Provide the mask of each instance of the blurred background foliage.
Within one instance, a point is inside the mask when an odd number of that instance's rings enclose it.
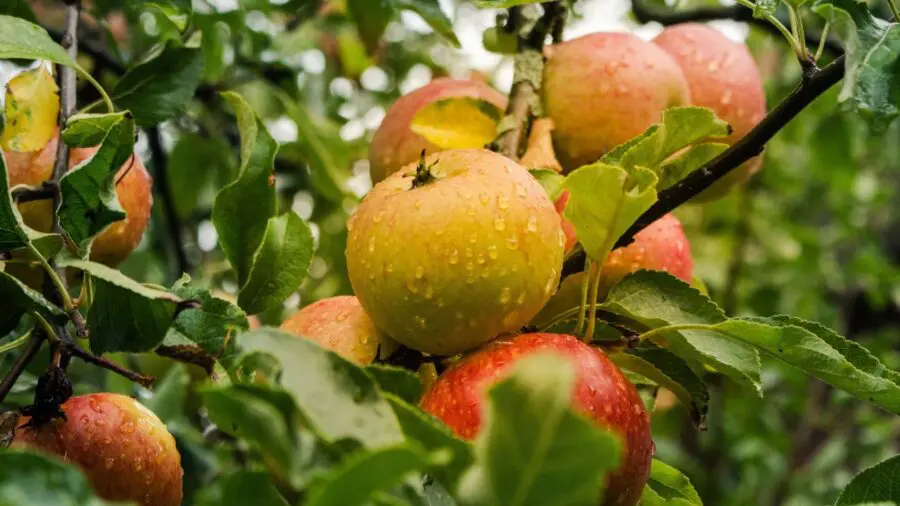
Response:
[[[321,298],[350,293],[344,261],[345,222],[371,185],[366,158],[367,142],[393,100],[443,74],[484,80],[507,92],[512,80],[511,57],[485,50],[482,33],[496,24],[499,12],[478,9],[466,1],[440,0],[461,46],[457,48],[411,11],[396,14],[379,46],[363,41],[342,0],[194,0],[193,27],[184,35],[163,8],[138,8],[112,0],[85,1],[81,61],[103,84],[112,84],[127,63],[151,55],[159,38],[201,38],[205,61],[204,80],[186,116],[142,132],[137,144],[155,178],[154,219],[141,247],[121,268],[129,277],[170,286],[184,268],[198,285],[233,294],[237,288],[209,218],[214,192],[235,176],[238,164],[236,126],[217,91],[234,88],[246,97],[281,145],[276,165],[280,202],[311,222],[318,248],[307,279],[281,310],[262,315],[263,322],[277,324],[287,312]],[[874,135],[861,120],[837,111],[837,86],[806,109],[768,144],[763,171],[741,190],[716,203],[679,209],[693,245],[697,274],[718,302],[733,316],[787,313],[822,323],[866,345],[893,368],[900,367],[900,222],[895,214],[900,193],[900,127],[896,123],[884,134]],[[682,407],[661,399],[653,422],[658,457],[688,473],[707,505],[810,505],[830,504],[856,471],[900,452],[900,421],[785,366],[764,362],[765,400],[726,382],[713,385],[708,432],[696,433]],[[764,75],[769,107],[781,100],[800,79],[800,68],[784,41],[741,23],[714,23],[736,40],[746,39]],[[640,25],[631,16],[628,0],[578,0],[566,31],[566,38],[601,30],[629,30],[648,39],[662,29],[655,23]],[[187,504],[196,502],[193,494],[217,472],[215,456],[195,443],[201,435],[187,425],[178,431],[179,413],[169,415],[185,459]],[[102,370],[76,364],[71,371],[81,390],[129,391],[136,387]],[[31,5],[40,24],[58,32],[63,21],[59,2],[33,1]],[[81,82],[78,104],[88,104],[99,98],[93,89]],[[716,2],[680,1],[678,9]],[[167,380],[187,381],[180,369]],[[38,372],[47,365],[37,359],[30,368]],[[5,63],[0,73],[8,77],[14,68]],[[821,28],[820,20],[810,19],[807,26]],[[9,401],[27,403],[30,399],[10,397]],[[149,357],[142,368],[157,367]],[[31,385],[21,380],[20,393]]]

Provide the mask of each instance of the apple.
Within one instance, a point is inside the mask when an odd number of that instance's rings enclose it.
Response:
[[[667,214],[635,235],[634,240],[630,245],[615,249],[609,254],[603,265],[601,282],[598,292],[598,300],[603,300],[612,288],[627,275],[641,269],[665,271],[690,284],[693,278],[693,259],[690,243],[679,220],[672,214]],[[580,306],[582,286],[586,274],[582,272],[565,277],[559,288],[531,323],[541,326],[548,324],[564,313]],[[563,210],[567,199],[567,192],[561,195],[557,203]],[[573,227],[570,232],[567,228],[566,234],[573,244],[575,235]],[[564,226],[572,224],[563,218]]]
[[[547,59],[541,93],[546,114],[553,119],[556,154],[564,169],[570,171],[582,165],[594,162],[611,149],[637,136],[652,125],[659,122],[663,109],[691,103],[687,81],[672,57],[655,45],[628,33],[594,33],[548,47],[546,51]]]
[[[733,132],[727,139],[727,143],[734,143],[759,123],[766,113],[766,100],[760,72],[746,45],[734,42],[712,27],[698,23],[685,23],[668,27],[654,39],[655,44],[671,55],[681,68],[688,83],[693,104],[713,109],[716,115],[731,125]],[[699,195],[694,201],[699,202],[714,200],[727,194],[730,189],[744,182],[762,167],[762,156],[757,156],[731,172]]]
[[[461,80],[446,78],[436,78],[428,84],[401,97],[390,107],[379,127],[374,134],[369,151],[370,172],[373,183],[378,183],[389,175],[407,165],[418,160],[423,150],[430,154],[442,149],[410,130],[410,125],[416,113],[422,108],[434,102],[447,98],[468,97],[485,100],[504,110],[507,102],[507,97],[482,81],[473,79]],[[473,148],[478,148],[483,146],[469,146]]]
[[[419,351],[437,355],[452,355],[474,348],[499,335],[519,329],[535,315],[555,291],[560,276],[564,242],[560,219],[547,193],[523,166],[501,155],[482,149],[442,151],[401,169],[374,187],[348,222],[347,262],[350,281],[356,296],[377,327],[402,344]]]
[[[21,417],[12,446],[29,448],[55,455],[67,462],[73,463],[82,469],[99,497],[113,501],[134,501],[143,506],[180,506],[182,498],[182,477],[181,458],[174,439],[157,416],[133,398],[109,393],[97,393],[69,398],[61,407],[67,419],[57,419],[35,427],[23,427],[31,418]]]
[[[370,365],[386,347],[392,348],[390,339],[377,329],[355,296],[338,296],[317,301],[297,311],[282,323],[281,330],[307,338],[359,365]]]
[[[125,219],[112,224],[96,237],[91,250],[90,259],[114,267],[124,261],[138,245],[149,223],[153,201],[152,192],[152,179],[138,155],[135,155],[118,170],[116,187],[118,198],[127,215]],[[5,151],[10,186],[23,185],[36,186],[51,178],[59,139],[57,132],[41,151],[21,153],[10,151]],[[27,202],[18,206],[25,223],[36,230],[47,232],[51,227],[52,212],[50,200]],[[74,148],[69,150],[69,170],[89,158],[100,148]]]
[[[559,334],[533,333],[493,342],[463,358],[446,370],[426,392],[420,401],[422,409],[443,420],[458,437],[472,440],[482,427],[485,398],[487,388],[504,378],[515,362],[527,356],[543,352],[557,353],[570,362],[576,370],[576,380],[571,405],[597,424],[621,436],[624,446],[622,465],[608,479],[604,505],[633,506],[637,504],[649,475],[651,462],[655,449],[651,436],[650,418],[635,388],[605,354],[572,336]]]

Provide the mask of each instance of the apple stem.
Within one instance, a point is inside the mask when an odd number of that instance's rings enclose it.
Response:
[[[434,164],[430,166],[426,164],[425,157],[426,152],[424,148],[421,153],[420,158],[416,168],[416,173],[412,183],[412,188],[418,188],[430,184],[438,179],[431,173],[431,168]]]

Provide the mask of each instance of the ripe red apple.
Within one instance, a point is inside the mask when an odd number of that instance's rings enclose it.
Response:
[[[355,296],[338,296],[317,301],[299,310],[283,322],[280,328],[287,332],[310,339],[327,348],[360,365],[370,365],[378,356],[381,348],[390,347],[392,342],[385,334],[378,330]]]
[[[697,23],[686,23],[667,27],[653,42],[672,56],[681,68],[688,83],[693,104],[711,109],[722,119],[731,125],[733,132],[726,142],[733,143],[748,133],[766,114],[765,94],[759,70],[746,45],[734,42],[712,27]],[[742,183],[759,170],[762,164],[762,156],[757,156],[731,172],[702,193],[694,200],[699,202],[714,200],[723,196],[735,186]]]
[[[547,49],[548,60],[545,69],[542,90],[543,102],[547,115],[553,119],[555,127],[554,142],[558,159],[566,170],[572,170],[582,165],[596,161],[609,150],[640,134],[647,128],[661,120],[662,111],[668,107],[689,104],[690,97],[686,80],[675,61],[657,46],[628,33],[594,33],[552,46]]]
[[[374,134],[369,151],[370,172],[373,183],[377,183],[408,164],[417,161],[423,150],[430,154],[442,149],[410,130],[410,125],[416,113],[422,108],[439,100],[458,97],[468,97],[485,100],[504,110],[507,102],[507,97],[480,80],[459,80],[448,78],[436,78],[428,84],[401,97],[389,108],[381,124]],[[482,146],[469,146],[475,149]]]
[[[557,212],[547,194],[525,168],[504,156],[482,149],[445,151],[426,157],[423,165],[411,164],[372,188],[348,223],[347,262],[350,281],[360,303],[379,329],[407,347],[431,354],[451,355],[472,349],[501,334],[517,330],[538,312],[558,285],[565,242]]]
[[[57,419],[37,427],[20,427],[30,420],[22,416],[12,446],[26,447],[52,454],[81,468],[84,472],[98,496],[111,501],[134,501],[143,506],[180,506],[182,498],[182,467],[174,439],[156,415],[135,400],[118,394],[99,393],[72,397],[61,406],[67,420]]]
[[[576,370],[576,381],[571,405],[601,426],[622,436],[625,450],[621,467],[609,477],[604,505],[633,506],[637,504],[649,475],[654,446],[651,437],[650,418],[635,388],[603,352],[591,347],[570,335],[536,333],[521,335],[508,340],[498,340],[465,357],[445,371],[423,396],[421,403],[423,409],[441,419],[459,436],[466,439],[473,439],[481,429],[486,389],[506,376],[514,363],[524,357],[541,352],[555,352],[568,359]]]
[[[111,266],[115,266],[124,261],[138,245],[149,223],[152,204],[152,180],[139,156],[136,154],[118,170],[116,189],[118,198],[127,215],[125,219],[114,223],[97,236],[91,249],[91,260]],[[10,151],[5,151],[10,187],[21,184],[36,186],[51,178],[59,137],[57,132],[41,151],[21,153]],[[51,203],[47,200],[19,204],[19,209],[26,224],[37,230],[46,232],[50,230],[52,216]],[[98,147],[69,149],[69,169],[88,159],[97,151]]]

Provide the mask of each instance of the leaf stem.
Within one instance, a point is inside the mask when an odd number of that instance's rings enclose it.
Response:
[[[24,352],[15,362],[10,370],[0,384],[0,403],[2,403],[20,376],[27,366],[40,350],[45,338],[42,330],[31,333],[31,338]]]
[[[55,270],[48,260],[44,258],[34,245],[35,244],[29,242],[29,250],[35,258],[37,258],[45,272],[45,274],[51,281],[59,295],[59,298],[63,303],[64,310],[68,313],[75,310],[73,301],[68,291],[66,284],[60,276],[60,273]]]
[[[900,23],[900,12],[897,7],[895,0],[888,0],[888,4],[894,18],[894,21]]]
[[[601,263],[595,263],[595,269],[589,274],[593,276],[589,297],[589,309],[588,313],[590,316],[588,320],[587,327],[584,337],[585,342],[592,342],[596,323],[596,311],[599,287],[602,277]]]
[[[830,21],[827,21],[823,28],[820,39],[818,47],[814,56],[814,61],[818,62],[821,58],[824,53],[824,49],[825,49],[830,27]]]
[[[578,311],[578,317],[575,329],[575,334],[581,334],[584,329],[586,313],[588,306],[588,302],[590,279],[590,274],[592,267],[592,262],[590,258],[586,256],[584,272],[588,273],[582,281],[581,286],[581,294],[580,303]]]
[[[674,325],[670,325],[656,328],[638,335],[638,340],[643,341],[664,333],[668,332],[686,330],[712,330],[715,325],[703,324],[678,324]]]
[[[23,345],[30,339],[32,334],[32,330],[30,330],[24,334],[20,337],[10,342],[0,346],[0,354],[2,354],[17,348]]]

